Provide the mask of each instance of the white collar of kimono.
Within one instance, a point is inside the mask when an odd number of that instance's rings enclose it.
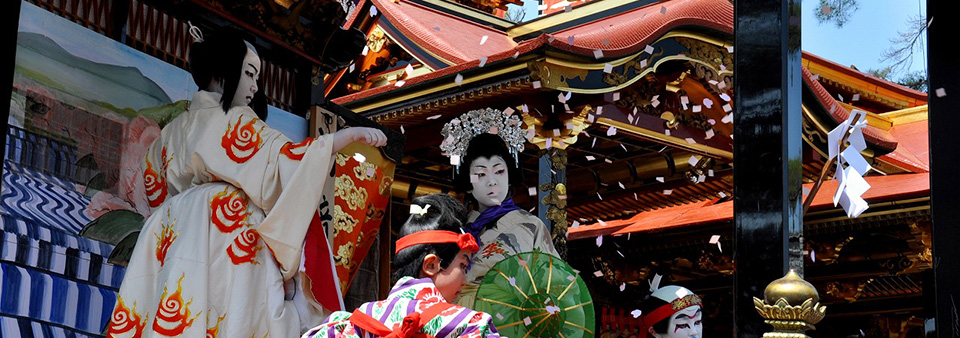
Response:
[[[216,92],[212,92],[200,90],[195,93],[192,101],[191,108],[196,109],[201,109],[212,108],[220,106],[222,94]]]

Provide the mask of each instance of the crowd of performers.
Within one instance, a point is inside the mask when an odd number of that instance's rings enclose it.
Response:
[[[518,118],[495,110],[471,111],[445,125],[443,150],[459,159],[454,179],[472,211],[450,195],[434,194],[413,199],[410,215],[401,228],[394,258],[394,286],[386,299],[363,304],[355,310],[326,313],[304,292],[300,267],[306,235],[318,206],[336,152],[353,141],[376,147],[384,146],[388,140],[379,129],[354,127],[296,144],[263,122],[266,116],[258,84],[262,64],[254,47],[238,32],[222,31],[204,38],[196,33],[189,59],[191,73],[199,89],[186,112],[166,125],[143,159],[144,190],[153,212],[145,222],[122,283],[108,333],[112,337],[187,336],[260,337],[499,337],[493,314],[474,311],[478,288],[493,265],[516,254],[532,251],[557,256],[549,229],[535,216],[514,205],[510,188],[521,180],[516,155],[524,144]],[[645,332],[651,337],[702,337],[700,299],[682,286],[659,287],[641,303]],[[495,128],[477,127],[492,120],[499,121]]]

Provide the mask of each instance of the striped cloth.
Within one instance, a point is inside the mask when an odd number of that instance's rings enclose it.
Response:
[[[25,168],[7,159],[4,164],[0,200],[0,287],[0,337],[100,337],[110,318],[125,269],[106,262],[112,249],[111,245],[80,237],[77,233],[91,219],[82,212],[91,201],[78,192],[73,182]]]

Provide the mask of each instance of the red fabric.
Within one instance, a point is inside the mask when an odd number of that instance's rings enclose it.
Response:
[[[340,280],[338,284],[344,294],[348,290],[360,266],[378,235],[390,198],[390,186],[392,178],[386,168],[374,165],[370,171],[370,163],[363,163],[350,159],[342,163],[335,163],[337,189],[342,189],[335,197],[334,220],[332,225],[335,230],[332,241],[332,253],[336,262],[335,267]],[[363,151],[380,151],[371,147]]]
[[[413,312],[405,317],[399,327],[392,330],[379,321],[358,309],[353,312],[350,319],[352,324],[368,332],[380,337],[387,338],[434,338],[432,336],[419,332],[425,324],[445,310],[454,306],[449,303],[438,303],[427,308],[422,314],[418,312]]]
[[[424,244],[451,243],[456,243],[460,249],[469,251],[475,254],[480,248],[471,234],[459,234],[451,231],[435,230],[428,231],[423,231],[408,235],[401,238],[396,242],[396,249],[395,253],[398,253],[402,250],[413,245]]]
[[[332,254],[322,224],[319,213],[315,213],[306,235],[304,249],[304,272],[310,280],[310,288],[315,300],[328,310],[338,311],[343,309],[342,297],[338,288],[329,286],[338,284],[339,280],[331,258]]]

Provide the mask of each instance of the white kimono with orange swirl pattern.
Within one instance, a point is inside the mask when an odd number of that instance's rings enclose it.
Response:
[[[149,336],[288,337],[298,336],[301,328],[317,325],[324,317],[309,307],[297,307],[292,299],[303,295],[294,278],[298,274],[305,234],[322,197],[322,188],[332,166],[332,140],[330,136],[295,144],[279,132],[268,127],[248,107],[234,108],[225,114],[219,104],[220,94],[201,91],[196,93],[189,109],[167,125],[149,150],[143,164],[145,187],[153,213],[145,222],[122,283],[108,332],[109,336],[124,337]]]

